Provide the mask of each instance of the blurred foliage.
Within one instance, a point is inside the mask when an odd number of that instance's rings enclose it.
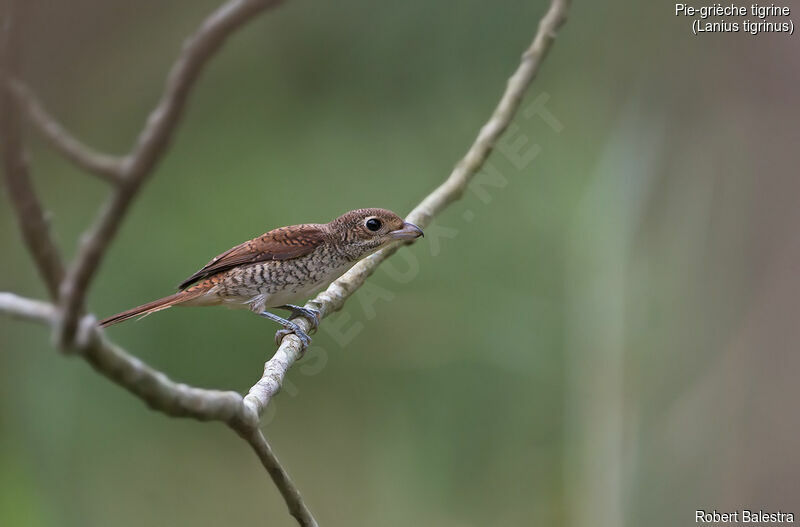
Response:
[[[383,269],[369,280],[392,300],[354,299],[315,336],[314,346],[275,402],[266,433],[323,525],[673,525],[692,521],[695,508],[757,507],[793,510],[798,459],[792,444],[800,425],[794,408],[797,334],[796,262],[798,257],[796,156],[798,107],[796,41],[780,36],[711,35],[697,38],[661,4],[578,2],[524,105],[547,93],[547,108],[564,126],[559,134],[537,117],[519,117],[510,133],[542,148],[533,162],[521,169],[499,149],[490,160],[508,184],[487,188],[489,203],[470,192],[437,221],[453,236],[422,239],[393,263],[401,271],[412,257],[419,269],[410,283],[398,283]],[[352,207],[381,206],[405,213],[448,174],[486,119],[546,7],[546,2],[428,2],[289,2],[239,32],[204,72],[169,154],[134,206],[91,289],[90,308],[101,316],[162,296],[216,253],[278,225],[327,221]],[[165,418],[92,371],[85,363],[55,354],[43,329],[0,318],[0,524],[19,526],[294,524],[275,488],[247,447],[221,426]],[[26,78],[62,122],[93,146],[124,153],[160,92],[165,74],[183,39],[215,5],[214,1],[32,3],[25,33]],[[273,326],[255,316],[222,309],[175,309],[109,330],[132,353],[183,382],[246,391],[272,349]],[[103,184],[70,167],[33,137],[32,166],[62,247],[69,253],[107,191]],[[22,245],[3,189],[0,201],[0,245],[5,248],[0,289],[38,297],[45,295]],[[350,328],[364,328],[343,348],[326,327]]]

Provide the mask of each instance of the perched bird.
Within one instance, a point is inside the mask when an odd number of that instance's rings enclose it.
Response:
[[[245,308],[284,326],[275,336],[278,343],[286,333],[295,333],[306,347],[311,339],[296,324],[267,311],[267,307],[291,311],[291,317],[306,316],[315,330],[319,322],[319,312],[296,305],[328,285],[361,259],[383,247],[399,240],[410,240],[423,236],[422,230],[388,210],[376,208],[367,208],[348,212],[326,224],[304,224],[278,228],[234,247],[214,258],[210,262],[179,285],[180,292],[105,318],[99,323],[102,328],[139,316],[143,316],[175,306],[201,306],[220,305]]]

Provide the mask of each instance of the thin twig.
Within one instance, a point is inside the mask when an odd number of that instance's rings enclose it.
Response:
[[[14,0],[5,0],[2,5],[3,11],[0,21],[0,139],[5,179],[22,236],[52,297],[57,299],[59,292],[59,285],[64,275],[64,269],[60,253],[50,233],[48,218],[39,200],[30,177],[26,154],[22,140],[20,113],[10,87],[10,81],[17,75],[19,46],[17,41],[20,33],[17,20],[18,16],[14,11],[18,6]]]
[[[298,489],[278,460],[261,430],[257,428],[237,430],[253,449],[277,486],[289,508],[290,513],[302,527],[318,527],[317,522],[306,505]]]
[[[61,304],[63,311],[63,321],[58,330],[57,341],[63,346],[68,346],[74,336],[77,323],[83,308],[89,285],[139,188],[151,173],[165,151],[181,116],[191,89],[208,61],[221,47],[233,32],[265,9],[278,5],[282,0],[229,0],[205,19],[196,32],[186,40],[178,57],[171,69],[161,99],[150,115],[130,155],[126,157],[123,166],[122,180],[100,211],[94,223],[82,237],[77,256],[68,271],[61,289]]]
[[[462,196],[470,180],[480,170],[499,138],[507,128],[516,114],[526,90],[537,74],[541,64],[554,42],[558,29],[565,23],[571,0],[553,0],[548,11],[541,20],[537,33],[530,47],[523,53],[520,65],[510,78],[498,105],[466,154],[455,167],[447,180],[423,199],[421,203],[409,213],[407,220],[423,227],[450,204]],[[272,398],[279,390],[287,372],[300,355],[302,343],[294,334],[285,336],[273,357],[266,362],[263,375],[244,398],[244,404],[252,411],[261,416]],[[340,309],[348,298],[359,288],[381,263],[397,251],[401,244],[396,244],[380,251],[361,261],[305,306],[320,311],[320,319]],[[307,332],[311,329],[307,318],[300,317],[292,320]]]
[[[44,139],[56,150],[79,167],[107,181],[115,183],[121,181],[122,167],[122,159],[95,151],[71,135],[44,107],[34,94],[25,84],[18,80],[12,80],[10,86],[19,106],[26,116],[28,120]]]

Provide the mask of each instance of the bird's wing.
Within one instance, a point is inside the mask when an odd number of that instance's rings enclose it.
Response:
[[[184,289],[196,282],[207,277],[238,266],[273,260],[287,260],[296,258],[309,254],[325,240],[324,232],[320,224],[305,224],[275,229],[232,248],[214,258],[201,269],[185,280],[179,285],[179,289]]]

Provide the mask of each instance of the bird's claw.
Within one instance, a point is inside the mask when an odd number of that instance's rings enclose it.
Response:
[[[290,311],[291,315],[289,318],[295,318],[301,316],[307,319],[311,324],[310,331],[316,331],[319,325],[321,314],[319,310],[307,308],[290,304],[279,306],[280,309],[284,309]]]
[[[300,327],[293,323],[291,323],[293,327],[287,327],[276,332],[275,337],[276,346],[277,344],[279,347],[284,337],[290,334],[296,335],[301,342],[302,345],[301,354],[310,346],[311,338]]]

